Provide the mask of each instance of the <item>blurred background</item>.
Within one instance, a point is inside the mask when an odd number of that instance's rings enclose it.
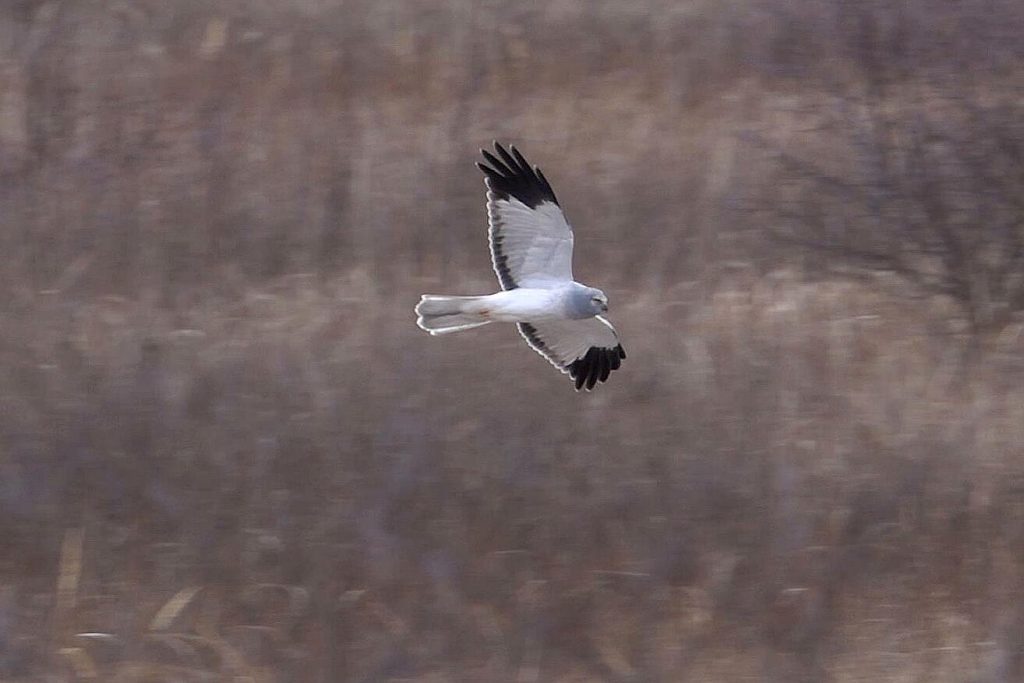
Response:
[[[11,681],[906,681],[995,683],[1024,680],[1024,8],[1018,0],[693,0],[504,2],[387,0],[5,0],[0,7],[0,680]],[[593,394],[578,394],[506,325],[435,339],[416,329],[412,308],[421,293],[489,293],[496,288],[487,253],[482,176],[472,164],[492,138],[515,144],[550,178],[577,233],[576,277],[605,289],[630,359]]]

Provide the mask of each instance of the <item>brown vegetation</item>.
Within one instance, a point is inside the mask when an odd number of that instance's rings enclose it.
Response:
[[[977,351],[979,328],[963,298],[919,287],[892,265],[860,261],[844,241],[806,252],[806,230],[837,209],[858,230],[871,212],[816,193],[832,177],[857,185],[865,160],[818,122],[843,120],[836,93],[863,92],[881,61],[899,67],[887,76],[952,102],[950,84],[973,78],[963,110],[1019,113],[1022,13],[1016,2],[971,0],[937,12],[929,2],[692,2],[519,4],[450,2],[65,2],[21,0],[0,6],[0,346],[0,676],[3,680],[250,681],[1018,681],[1024,674],[1024,379],[1019,312],[1005,305]],[[414,326],[411,309],[420,291],[492,291],[476,150],[494,138],[515,142],[546,170],[578,231],[577,275],[606,289],[630,358],[607,386],[580,396],[507,327],[432,340]],[[976,177],[961,184],[958,165],[941,192],[984,210]],[[999,175],[994,216],[1012,219],[1013,177]],[[928,110],[938,134],[965,141],[964,120]],[[888,84],[875,112],[898,117],[907,91]],[[989,151],[1008,169],[1022,137],[1000,126],[1013,145]],[[870,187],[911,187],[898,164]],[[1011,256],[997,249],[978,254],[982,266]]]

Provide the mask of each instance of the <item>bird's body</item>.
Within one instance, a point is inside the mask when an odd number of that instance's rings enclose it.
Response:
[[[424,295],[422,302],[431,302],[439,313],[449,311],[478,316],[481,322],[539,322],[548,320],[583,319],[595,315],[588,307],[595,290],[576,283],[554,285],[550,288],[520,288],[479,296],[462,296]],[[429,331],[439,335],[451,331],[445,328],[433,329],[425,327]],[[431,305],[420,306],[420,313],[430,313]]]
[[[550,289],[536,288],[523,288],[499,292],[484,297],[483,303],[484,307],[493,306],[493,320],[504,322],[523,322],[553,320],[565,317],[575,317],[572,310],[573,285],[561,285]]]
[[[599,314],[608,311],[608,299],[602,291],[573,281],[571,269],[573,234],[547,180],[537,166],[532,168],[513,146],[510,153],[495,142],[500,159],[486,151],[482,152],[489,165],[477,164],[486,175],[491,259],[503,291],[483,296],[423,295],[416,309],[418,326],[436,336],[497,322],[515,322],[530,346],[575,381],[576,388],[592,389],[596,383],[606,381],[611,371],[619,368],[625,353],[611,324]]]

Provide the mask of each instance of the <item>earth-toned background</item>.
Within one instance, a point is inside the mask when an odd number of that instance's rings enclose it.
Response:
[[[1024,679],[1024,4],[1016,0],[577,2],[311,0],[9,0],[0,6],[0,680],[11,681],[834,681],[1009,682]],[[492,138],[515,144],[546,172],[577,232],[576,278],[604,288],[629,357],[606,385],[580,395],[506,325],[432,339],[414,326],[412,308],[421,293],[488,293],[497,287],[487,256],[482,178],[473,163]]]

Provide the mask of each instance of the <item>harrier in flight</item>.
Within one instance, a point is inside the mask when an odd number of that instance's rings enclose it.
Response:
[[[576,389],[593,389],[598,382],[605,382],[626,356],[613,325],[600,314],[608,311],[608,299],[602,291],[574,281],[571,268],[574,236],[550,185],[538,166],[531,166],[513,145],[507,150],[495,142],[496,155],[482,149],[486,163],[476,163],[486,177],[489,241],[493,267],[503,291],[485,296],[423,295],[415,308],[418,326],[435,336],[498,322],[514,322],[530,347],[573,380]]]

